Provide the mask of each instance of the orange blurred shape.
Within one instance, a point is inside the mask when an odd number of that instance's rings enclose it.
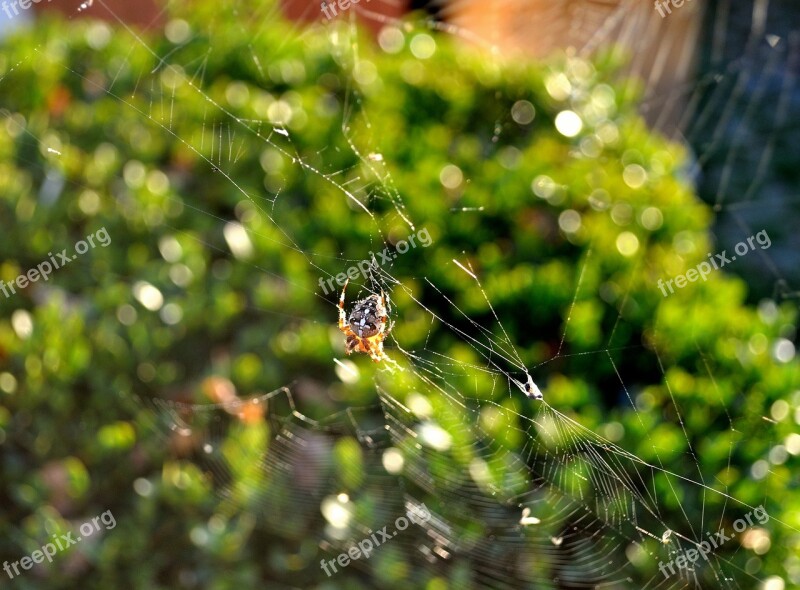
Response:
[[[221,404],[224,410],[229,414],[238,417],[245,425],[263,421],[266,403],[259,403],[258,398],[251,399],[242,401],[238,398],[234,384],[230,380],[217,376],[205,378],[201,386],[203,392],[214,404]]]
[[[53,89],[47,97],[47,104],[48,112],[54,117],[59,117],[64,114],[71,102],[72,98],[70,91],[65,86],[59,85]]]

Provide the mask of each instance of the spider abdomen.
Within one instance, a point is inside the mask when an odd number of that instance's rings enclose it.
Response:
[[[382,327],[381,314],[379,309],[380,303],[378,296],[372,296],[356,303],[350,314],[348,321],[353,332],[360,338],[368,338],[376,335],[380,333]]]

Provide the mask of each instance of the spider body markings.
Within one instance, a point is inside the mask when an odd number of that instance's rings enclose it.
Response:
[[[393,322],[389,323],[384,293],[371,295],[366,298],[356,301],[348,317],[345,311],[345,292],[350,279],[345,282],[338,306],[339,310],[338,328],[346,335],[345,351],[349,356],[353,351],[368,354],[375,363],[384,361],[398,368],[397,363],[387,356],[383,350],[383,343],[393,327]]]

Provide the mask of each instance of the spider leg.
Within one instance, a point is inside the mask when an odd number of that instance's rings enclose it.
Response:
[[[345,283],[341,294],[338,306],[339,310],[339,317],[338,326],[340,330],[344,331],[349,330],[349,326],[344,308],[345,294],[346,288],[349,282],[349,277]]]
[[[387,315],[391,315],[391,300],[390,296],[386,295],[382,289],[381,294],[381,303],[383,307],[387,314]]]
[[[357,337],[350,332],[347,337],[345,349],[347,355],[351,354],[355,351],[361,351],[361,346],[359,341]]]
[[[385,296],[383,289],[381,292],[380,305],[382,313],[381,313],[379,318],[383,325],[387,324],[388,320],[388,316],[390,311],[386,304],[389,299]],[[386,333],[388,334],[388,330]]]

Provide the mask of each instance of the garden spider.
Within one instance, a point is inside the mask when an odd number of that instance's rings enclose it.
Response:
[[[395,367],[399,367],[396,362],[387,356],[383,350],[383,343],[393,327],[394,322],[389,323],[388,330],[386,326],[388,319],[384,293],[380,295],[374,294],[355,303],[348,318],[344,310],[345,294],[349,279],[345,283],[338,305],[339,309],[338,327],[346,336],[346,354],[350,355],[354,351],[368,354],[374,362],[385,361]]]

